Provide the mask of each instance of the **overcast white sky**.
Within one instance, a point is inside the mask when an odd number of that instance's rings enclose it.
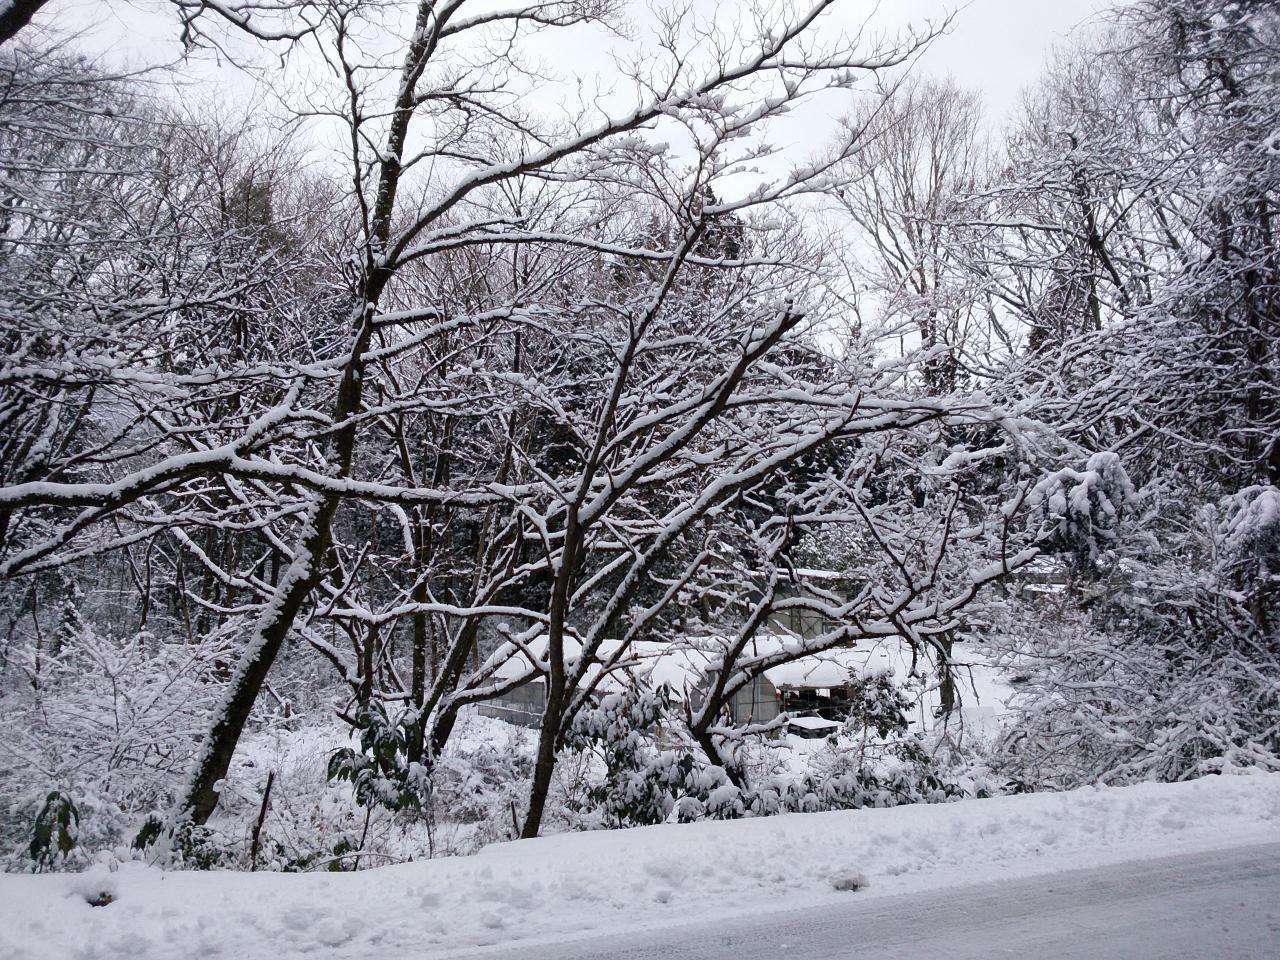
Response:
[[[973,0],[965,5],[936,0],[885,0],[881,11],[904,23],[920,17],[940,17],[946,10],[957,9],[956,23],[952,33],[937,40],[924,56],[919,66],[923,72],[939,76],[952,75],[963,86],[981,91],[993,115],[1000,116],[1016,101],[1019,91],[1036,80],[1047,50],[1087,31],[1096,20],[1098,11],[1108,5],[1100,0]]]
[[[1107,0],[890,0],[840,0],[818,26],[822,32],[852,32],[862,27],[868,45],[880,37],[896,35],[909,25],[937,24],[954,12],[953,27],[926,50],[913,69],[919,74],[954,78],[961,86],[982,92],[987,120],[993,130],[1017,103],[1021,91],[1036,81],[1049,48],[1089,33]],[[77,32],[82,46],[134,67],[181,60],[178,20],[166,0],[51,0],[40,19],[59,32]],[[636,106],[627,84],[619,84],[607,49],[625,50],[629,41],[644,42],[650,0],[630,0],[629,16],[635,23],[626,40],[611,40],[603,31],[580,28],[545,33],[536,52],[554,76],[584,80],[590,93],[580,97],[570,83],[533,86],[529,95],[544,100],[546,111],[579,117],[585,108],[619,114]],[[285,86],[278,70],[267,71],[265,83],[217,62],[207,52],[182,63],[169,75],[186,85],[198,112],[215,110],[231,123],[250,113],[260,120],[286,116],[286,105],[270,106],[275,93],[297,87],[297,78],[321,65],[316,56],[294,56]],[[780,152],[759,165],[764,178],[772,178],[822,152],[836,131],[837,119],[853,105],[847,96],[824,95],[804,104],[769,130],[770,143]],[[316,149],[312,160],[341,159],[346,149],[346,135],[328,125],[312,126],[307,137]],[[734,7],[724,0],[692,0],[700,16],[734,16]],[[398,64],[402,42],[378,38],[376,48]],[[731,195],[756,184],[750,179],[719,183]],[[468,0],[475,7],[508,7],[519,0]],[[410,33],[415,2],[403,0],[404,34]],[[315,106],[314,95],[286,97],[293,105]],[[236,37],[246,50],[260,50],[258,46]],[[335,95],[341,94],[330,76],[325,82]]]
[[[895,34],[907,25],[941,21],[955,11],[952,29],[929,47],[914,68],[918,74],[952,78],[963,87],[981,92],[992,131],[1016,105],[1021,91],[1035,82],[1051,47],[1085,37],[1098,22],[1098,12],[1114,0],[972,0],[958,7],[956,0],[843,0],[819,28],[826,31],[855,30],[871,17],[871,33]],[[177,20],[164,0],[53,0],[42,18],[62,31],[85,30],[81,44],[137,67],[180,59]],[[609,39],[600,31],[577,29],[552,32],[556,37],[539,45],[539,54],[554,75],[595,79],[587,84],[592,93],[584,98],[586,108],[619,113],[635,105],[618,81],[605,51]],[[770,142],[781,150],[761,170],[764,177],[777,176],[785,167],[819,153],[834,131],[837,117],[852,105],[847,97],[814,100],[771,131]],[[214,105],[230,119],[246,109],[260,113],[253,104],[271,101],[256,95],[253,82],[242,71],[218,67],[207,54],[180,65],[171,76],[188,82],[201,110]],[[564,97],[572,116],[580,116],[584,105],[563,85],[535,85],[528,97],[543,99],[549,111]],[[340,157],[343,138],[334,139],[317,131],[311,142],[318,150],[316,156]],[[701,12],[733,13],[723,0],[692,0]],[[629,38],[643,43],[643,8],[638,1],[637,26]],[[398,62],[400,42],[376,46]],[[476,5],[510,5],[518,0],[471,0]],[[317,66],[318,60],[304,56],[293,68]],[[413,0],[404,0],[405,17],[412,16]],[[282,81],[276,70],[269,75],[273,88]]]
[[[926,52],[918,68],[923,72],[939,76],[952,75],[961,85],[982,91],[992,118],[999,119],[1016,101],[1019,91],[1035,80],[1047,49],[1086,30],[1105,0],[941,0],[847,0],[837,5],[832,20],[855,26],[874,11],[875,21],[889,29],[930,19],[937,20],[956,10],[955,27]],[[162,0],[53,0],[39,20],[63,29],[88,28],[86,43],[97,49],[123,55],[135,62],[174,58],[178,53],[176,17]],[[579,58],[588,63],[593,59],[579,37],[572,38],[563,49],[568,68]]]

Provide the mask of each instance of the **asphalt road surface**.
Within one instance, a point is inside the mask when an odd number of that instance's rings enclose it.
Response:
[[[1049,960],[1280,960],[1280,842],[978,885],[920,894],[858,899],[854,892],[846,905],[775,913],[727,923],[704,923],[546,945],[519,945],[450,955],[502,960],[994,960],[1004,957]]]

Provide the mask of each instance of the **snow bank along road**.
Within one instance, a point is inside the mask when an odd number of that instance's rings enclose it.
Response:
[[[1280,955],[1280,843],[1150,860],[925,892],[866,899],[727,922],[684,925],[671,930],[618,934],[569,943],[484,949],[454,956],[482,960],[778,960],[917,960],[944,957],[948,960],[991,960],[1002,957],[1036,960],[1276,960]]]
[[[592,937],[641,945],[684,924],[689,937],[771,928],[795,949],[807,928],[849,910],[871,910],[885,935],[908,903],[934,904],[938,923],[955,922],[977,944],[991,900],[1008,904],[1025,955],[1040,960],[1035,930],[1052,901],[1046,884],[1029,885],[1025,917],[1017,914],[1018,879],[1216,850],[1224,868],[1239,860],[1242,876],[1216,872],[1200,892],[1185,887],[1184,900],[1208,899],[1203,909],[1174,911],[1181,924],[1227,915],[1233,884],[1270,883],[1269,903],[1278,903],[1265,863],[1280,838],[1280,774],[1210,777],[1188,783],[1085,790],[953,803],[565,835],[494,845],[475,856],[426,861],[346,874],[302,875],[168,872],[129,863],[102,877],[0,875],[0,960],[169,960],[210,957],[263,960],[311,957],[391,960],[451,956],[476,952],[541,957],[572,957],[570,941],[592,956]],[[1102,892],[1079,922],[1110,930],[1126,913]],[[1191,870],[1216,860],[1211,856],[1178,866],[1096,875],[1096,882],[1120,884],[1145,870]],[[89,907],[85,895],[106,880],[116,899],[106,907]],[[856,930],[848,926],[843,952],[795,956],[862,956]],[[1139,898],[1132,906],[1151,930],[1166,922]],[[1141,950],[1106,954],[1100,948],[1080,956],[1180,956]],[[1251,844],[1262,866],[1249,867],[1237,849]],[[930,956],[921,946],[881,956]],[[1000,885],[963,894],[954,888],[983,883]],[[618,956],[673,956],[670,939],[660,954],[632,953]],[[989,944],[978,956],[1000,956],[999,944]],[[906,913],[899,924],[905,933],[916,914]],[[1251,955],[1207,952],[1205,958]],[[1066,913],[1052,923],[1069,924]]]

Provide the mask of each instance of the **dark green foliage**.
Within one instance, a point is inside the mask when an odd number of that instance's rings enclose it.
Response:
[[[849,719],[851,724],[875,733],[881,739],[906,735],[910,724],[908,713],[912,705],[902,688],[887,673],[865,678],[854,677],[854,693],[849,703]]]
[[[420,810],[430,792],[430,782],[422,765],[408,760],[412,739],[420,736],[416,715],[409,711],[393,722],[379,701],[360,707],[355,718],[354,726],[360,733],[360,751],[347,747],[337,750],[329,759],[328,776],[331,781],[347,781],[352,784],[356,802],[363,807],[381,806],[393,811]]]
[[[144,850],[162,841],[167,842],[171,863],[190,869],[206,870],[241,866],[241,853],[233,842],[216,830],[184,820],[172,823],[159,814],[150,814],[136,835],[132,845],[135,850]]]
[[[328,872],[352,872],[358,868],[358,857],[354,855],[361,849],[358,840],[349,836],[343,836],[328,849],[316,850],[300,855],[289,857],[284,847],[278,843],[274,844],[280,871],[287,873],[310,872],[321,866]]]
[[[53,790],[48,795],[35,821],[32,838],[28,850],[30,857],[35,862],[37,869],[50,868],[61,858],[65,858],[76,846],[76,833],[79,823],[79,814],[71,797],[60,790]]]
[[[571,749],[595,752],[605,763],[605,776],[588,787],[585,797],[574,804],[577,813],[593,811],[609,826],[621,827],[662,823],[670,814],[696,765],[693,756],[686,750],[659,750],[655,743],[655,731],[671,706],[671,690],[663,684],[657,691],[630,691],[603,696],[598,703],[580,712],[566,735],[565,744]]]
[[[159,815],[153,814],[148,816],[136,835],[132,845],[135,850],[143,850],[151,846],[161,835],[164,831],[164,821]]]
[[[926,752],[919,736],[910,731],[908,696],[887,676],[865,680],[846,730],[846,746],[832,744],[812,770],[797,778],[775,777],[756,783],[733,784],[724,768],[707,762],[688,748],[661,749],[659,729],[669,725],[670,691],[633,691],[605,696],[593,707],[580,713],[565,742],[570,748],[593,751],[605,761],[605,776],[590,785],[576,812],[588,815],[587,824],[609,827],[639,826],[672,820],[689,821],[893,805],[916,802],[940,802],[985,792],[964,787],[945,764]],[[876,738],[869,743],[863,732]]]

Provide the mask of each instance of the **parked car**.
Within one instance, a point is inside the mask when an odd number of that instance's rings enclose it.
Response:
[[[822,742],[842,729],[842,723],[815,715],[793,717],[788,720],[785,730],[785,739],[788,746],[801,750],[811,750],[820,746]]]

